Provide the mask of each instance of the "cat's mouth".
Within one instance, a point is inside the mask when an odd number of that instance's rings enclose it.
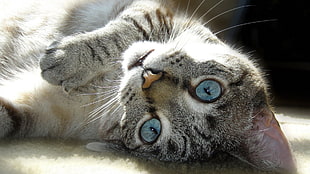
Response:
[[[156,50],[154,49],[152,49],[150,50],[141,56],[139,57],[137,61],[129,65],[127,69],[130,70],[134,68],[134,67],[138,67],[139,66],[143,67],[143,63],[146,58],[154,51]]]

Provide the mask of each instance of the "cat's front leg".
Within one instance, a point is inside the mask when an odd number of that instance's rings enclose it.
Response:
[[[62,85],[66,91],[73,90],[86,85],[95,78],[107,72],[114,71],[120,67],[119,63],[117,63],[123,51],[134,41],[139,39],[140,34],[133,30],[127,29],[132,27],[131,24],[123,20],[124,21],[118,21],[109,24],[103,28],[95,31],[67,37],[59,42],[55,42],[46,50],[46,54],[41,58],[40,63],[43,78],[53,85]]]
[[[77,35],[66,37],[62,40],[58,42],[54,42],[46,51],[45,57],[44,55],[40,61],[40,64],[43,78],[52,84],[61,85],[68,91],[86,85],[95,78],[107,72],[115,71],[116,67],[114,66],[120,66],[118,62],[121,55],[130,45],[136,41],[158,40],[162,41],[165,37],[170,38],[169,36],[173,26],[172,15],[169,10],[165,9],[158,3],[146,1],[138,1],[126,10],[118,17],[102,28],[88,33],[77,34]]]

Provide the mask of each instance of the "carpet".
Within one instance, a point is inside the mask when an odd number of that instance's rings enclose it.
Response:
[[[84,141],[50,139],[24,139],[20,140],[0,140],[0,174],[88,174],[110,174],[114,173],[133,174],[157,174],[191,173],[195,174],[206,173],[211,174],[215,173],[228,174],[233,174],[260,173],[242,163],[226,161],[221,164],[210,164],[205,162],[185,164],[165,163],[150,161],[112,152],[104,152],[100,153],[88,151],[84,146],[88,143]],[[310,174],[310,110],[306,109],[282,107],[284,108],[276,108],[277,111],[276,116],[283,130],[290,142],[296,159],[299,174]]]

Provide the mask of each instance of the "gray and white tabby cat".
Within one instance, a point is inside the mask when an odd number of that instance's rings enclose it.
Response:
[[[162,0],[93,0],[84,2],[58,1],[37,1],[26,3],[23,7],[9,6],[13,1],[2,1],[0,33],[0,137],[56,137],[101,140],[102,144],[94,143],[88,146],[93,149],[110,148],[122,150],[140,157],[177,162],[204,160],[210,160],[215,152],[226,152],[262,170],[270,170],[294,172],[296,169],[289,145],[270,108],[266,84],[262,73],[248,57],[219,40],[212,32],[197,20],[180,14],[174,14],[172,3]]]

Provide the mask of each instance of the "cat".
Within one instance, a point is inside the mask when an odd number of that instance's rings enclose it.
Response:
[[[52,1],[35,1],[11,13],[9,5],[3,5],[0,32],[0,138],[41,137],[72,138],[93,140],[102,142],[89,144],[88,147],[95,150],[114,149],[126,152],[139,157],[163,161],[180,162],[210,160],[216,152],[225,152],[261,170],[295,172],[296,168],[289,145],[272,111],[270,104],[268,91],[264,75],[258,67],[246,54],[234,49],[219,39],[199,20],[175,10],[173,2],[161,0],[93,0],[91,1]]]

